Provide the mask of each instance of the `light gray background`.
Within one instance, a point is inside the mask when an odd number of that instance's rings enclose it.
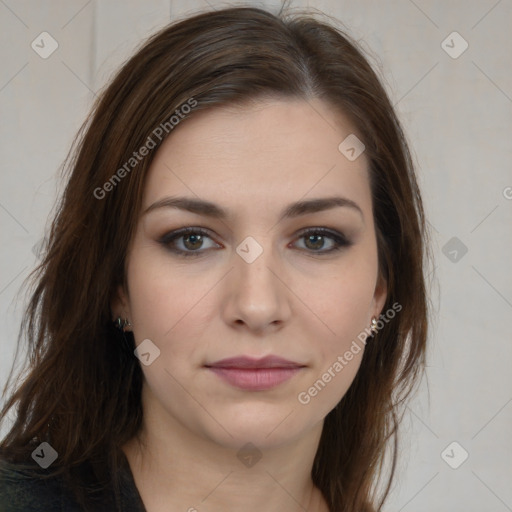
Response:
[[[454,1],[398,0],[388,1],[327,1],[293,2],[296,7],[308,6],[318,8],[342,21],[352,35],[370,49],[406,129],[412,145],[434,241],[436,284],[431,292],[434,310],[429,352],[428,385],[424,382],[406,415],[398,481],[385,511],[512,512],[512,388],[511,384],[512,256],[512,173],[511,169],[512,81],[512,4],[511,0]],[[43,236],[47,217],[62,186],[58,179],[58,169],[97,91],[148,34],[187,12],[236,4],[224,2],[189,1],[53,0],[48,2],[0,0],[0,51],[3,59],[0,71],[1,166],[0,213],[0,310],[2,326],[0,384],[4,383],[11,364],[24,300],[15,298],[22,282],[37,261],[33,248]],[[60,46],[48,59],[42,59],[30,46],[42,31],[48,31]],[[457,441],[470,456],[458,469],[452,469],[440,455],[451,442]],[[455,30],[470,44],[467,50],[456,59],[448,55],[440,44]],[[465,255],[456,247],[443,248],[454,236],[469,249]],[[453,53],[462,48],[460,39],[447,38]],[[461,447],[448,452],[450,462],[459,461]],[[253,3],[270,7],[278,2]]]

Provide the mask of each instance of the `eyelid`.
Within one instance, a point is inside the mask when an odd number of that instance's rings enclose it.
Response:
[[[186,257],[191,256],[201,256],[217,248],[198,249],[197,251],[185,251],[171,246],[171,243],[189,234],[197,234],[208,237],[218,246],[220,245],[216,242],[209,229],[197,226],[186,226],[166,233],[158,239],[158,242],[175,254]],[[294,240],[303,238],[309,234],[317,234],[331,239],[336,243],[334,247],[328,250],[323,250],[317,251],[299,248],[299,252],[304,252],[314,256],[330,255],[350,246],[354,243],[348,239],[345,234],[337,230],[325,227],[313,226],[302,229],[295,233]]]
[[[300,230],[295,236],[296,239],[300,239],[310,234],[315,234],[330,238],[337,244],[332,249],[321,251],[317,251],[302,249],[312,255],[317,256],[328,255],[353,245],[353,242],[343,233],[337,230],[329,228],[317,226],[318,227],[310,227]]]
[[[338,238],[342,239],[347,242],[349,241],[345,234],[335,229],[319,226],[313,226],[311,227],[303,228],[296,233],[295,237],[300,237],[310,233],[317,233],[329,236],[333,238]]]
[[[167,246],[171,242],[184,236],[188,234],[200,234],[198,235],[206,236],[214,241],[218,245],[215,241],[210,231],[205,228],[192,226],[186,226],[188,227],[179,228],[175,230],[165,233],[163,236],[159,237],[158,242],[163,244]],[[195,252],[193,251],[183,251],[189,253]]]

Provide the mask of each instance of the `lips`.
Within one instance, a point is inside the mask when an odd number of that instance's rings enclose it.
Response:
[[[272,368],[299,368],[305,366],[299,363],[276,356],[270,355],[259,359],[243,356],[223,359],[210,364],[205,365],[206,367],[219,368],[257,369]]]
[[[243,356],[231,358],[223,359],[204,366],[227,383],[237,388],[249,391],[264,391],[275,387],[285,382],[302,370],[306,366],[299,363],[275,356],[268,356],[258,359]]]

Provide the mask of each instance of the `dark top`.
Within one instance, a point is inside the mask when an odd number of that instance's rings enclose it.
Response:
[[[82,512],[86,510],[78,504],[76,500],[58,476],[45,480],[37,477],[45,471],[36,465],[30,475],[20,469],[20,465],[0,459],[0,512]],[[123,453],[121,457],[122,465],[120,472],[121,482],[121,512],[146,512],[139,493],[136,487],[131,470],[126,458]],[[108,487],[103,496],[91,510],[91,512],[115,512],[113,487],[110,493]],[[85,464],[80,468],[87,480],[94,485],[96,482],[89,465]]]

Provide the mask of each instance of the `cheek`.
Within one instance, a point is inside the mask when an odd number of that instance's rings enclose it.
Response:
[[[315,411],[314,415],[323,417],[331,411],[346,393],[358,372],[364,352],[368,333],[363,330],[369,327],[368,320],[373,294],[374,283],[367,275],[363,278],[357,273],[350,273],[346,278],[332,282],[325,293],[317,297],[317,307],[323,312],[319,316],[329,328],[323,326],[316,320],[305,321],[302,328],[308,332],[307,337],[314,342],[315,359],[314,370],[296,397],[300,404],[311,406]],[[313,302],[315,298],[310,295]]]
[[[334,407],[345,394],[355,378],[361,363],[369,333],[369,319],[372,313],[373,299],[377,275],[377,260],[370,250],[355,252],[337,268],[335,279],[326,280],[327,284],[324,288],[324,293],[309,294],[311,309],[318,308],[319,316],[329,328],[329,329],[316,322],[316,328],[322,330],[323,336],[313,336],[314,329],[309,331],[308,338],[316,340],[316,371],[311,380],[298,398],[300,403],[307,404],[309,399],[321,414],[325,415]],[[312,320],[308,326],[312,327]]]
[[[208,307],[215,310],[208,295],[219,279],[205,272],[200,279],[190,274],[186,267],[170,262],[165,253],[159,254],[153,247],[133,252],[128,269],[130,297],[130,310],[135,339],[138,343],[144,339],[149,338],[158,346],[169,352],[180,352],[184,348],[191,349],[190,339],[198,339],[204,331],[210,319],[207,315]]]
[[[364,328],[369,326],[369,319],[371,315],[378,270],[376,254],[367,248],[361,247],[340,261],[339,265],[333,266],[326,275],[318,276],[316,282],[323,284],[314,288],[308,287],[311,283],[304,283],[303,293],[311,310],[315,311],[323,322],[322,331],[325,335],[326,344],[325,348],[331,352],[339,349],[350,343]]]

